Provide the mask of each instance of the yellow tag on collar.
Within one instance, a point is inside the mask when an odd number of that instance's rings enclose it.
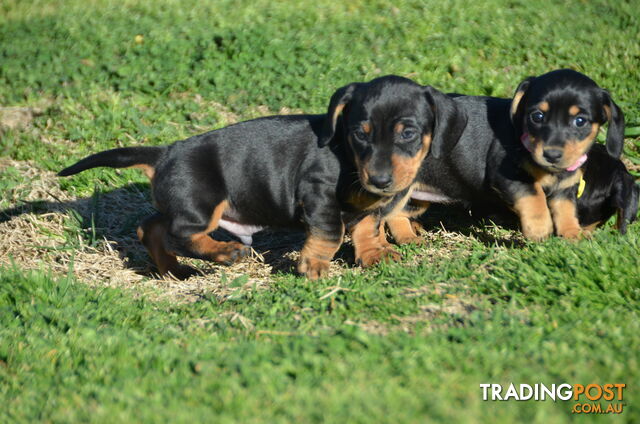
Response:
[[[577,198],[580,198],[582,195],[584,191],[586,183],[583,177],[581,176],[579,183],[577,195]]]

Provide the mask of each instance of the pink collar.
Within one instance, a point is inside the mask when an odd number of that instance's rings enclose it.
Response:
[[[520,139],[525,148],[531,153],[533,153],[533,147],[528,133],[523,133]],[[575,163],[566,169],[567,171],[572,172],[576,170],[586,162],[587,158],[587,154],[583,154]]]

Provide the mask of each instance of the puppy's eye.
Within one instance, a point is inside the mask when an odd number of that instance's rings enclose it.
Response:
[[[585,117],[579,116],[575,118],[573,122],[576,127],[584,127],[585,125],[588,121]]]
[[[355,138],[360,141],[366,141],[367,137],[366,133],[361,129],[356,129],[353,133],[354,138]]]
[[[405,128],[401,133],[401,139],[404,141],[409,141],[415,138],[417,134],[416,130],[412,128]]]
[[[531,112],[530,117],[531,121],[535,123],[540,123],[543,121],[544,117],[544,113],[543,113],[540,111],[536,111],[532,113]]]

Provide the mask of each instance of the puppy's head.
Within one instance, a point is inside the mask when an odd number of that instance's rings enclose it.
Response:
[[[407,188],[414,180],[422,161],[430,151],[437,159],[449,145],[455,144],[466,124],[466,118],[451,99],[429,86],[422,86],[408,79],[396,76],[385,76],[366,83],[352,83],[336,91],[331,99],[325,124],[320,139],[320,146],[325,145],[333,140],[347,144],[358,172],[359,181],[368,192],[384,196],[391,196]]]
[[[600,127],[607,122],[609,123],[606,142],[607,150],[612,157],[618,158],[622,152],[624,137],[624,115],[611,98],[608,92],[602,89],[588,77],[576,71],[564,69],[553,71],[538,77],[531,77],[524,80],[517,89],[512,102],[511,111],[512,120],[521,137],[522,142],[531,153],[533,159],[538,165],[551,172],[574,171],[586,160],[586,154],[593,144]]]

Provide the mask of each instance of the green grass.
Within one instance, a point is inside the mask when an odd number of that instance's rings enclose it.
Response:
[[[426,258],[423,247],[404,247],[406,261],[312,283],[290,274],[275,275],[268,289],[252,290],[228,281],[234,293],[223,301],[212,294],[190,305],[152,300],[132,290],[93,288],[70,278],[8,267],[0,268],[0,422],[70,422],[422,422],[500,422],[639,421],[640,282],[640,227],[634,224],[625,238],[606,228],[591,239],[573,245],[557,239],[521,247],[505,247],[468,238],[455,247],[436,238],[431,246],[452,251]],[[628,126],[625,154],[632,162],[640,162],[640,106],[638,102],[640,58],[638,1],[412,1],[244,1],[36,1],[0,0],[0,104],[40,108],[30,127],[0,132],[0,154],[15,160],[30,160],[43,170],[57,170],[89,152],[130,144],[163,144],[227,124],[230,111],[243,120],[257,115],[262,104],[274,112],[283,107],[323,112],[332,92],[341,85],[390,73],[405,75],[447,91],[509,97],[522,78],[560,67],[575,67],[606,87],[625,112]],[[624,415],[579,417],[571,414],[572,402],[482,402],[479,384],[484,383],[626,383]],[[136,173],[101,170],[60,181],[64,189],[87,197],[146,180]],[[13,167],[0,172],[0,208],[26,197],[28,179]],[[64,241],[52,237],[51,246],[73,248],[79,237],[94,243],[93,224],[71,215]]]

